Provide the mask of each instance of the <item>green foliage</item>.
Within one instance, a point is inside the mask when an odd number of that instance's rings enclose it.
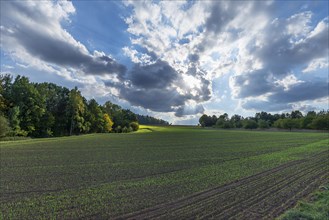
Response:
[[[269,125],[268,121],[266,121],[261,119],[259,120],[258,121],[258,127],[262,129],[266,129],[269,128]]]
[[[94,98],[88,101],[82,96],[80,91],[76,88],[70,90],[64,87],[58,86],[52,83],[31,83],[27,77],[17,76],[14,81],[10,75],[0,75],[0,114],[8,118],[11,129],[7,134],[9,136],[21,136],[44,137],[71,135],[91,133],[111,132],[113,128],[120,126],[119,129],[113,129],[122,133],[122,128],[126,127],[125,131],[130,132],[133,128],[130,129],[130,122],[137,122],[137,118],[135,114],[129,110],[123,109],[119,106],[108,102],[103,106],[99,105]]]
[[[15,106],[9,110],[9,119],[10,125],[14,133],[15,134],[19,134],[21,130],[20,125],[19,114],[20,116],[20,110],[18,106]]]
[[[266,129],[272,127],[283,129],[290,129],[288,130],[297,129],[304,129],[329,130],[329,112],[322,111],[318,113],[312,111],[308,112],[304,117],[301,111],[296,110],[289,113],[275,114],[273,115],[269,113],[265,112],[260,112],[255,114],[255,117],[249,117],[245,120],[242,116],[235,114],[230,119],[226,113],[219,116],[215,124],[215,127],[222,128],[246,128],[246,125],[250,129],[260,128],[261,129]],[[205,114],[200,117],[199,122],[201,126],[206,127],[210,127],[214,125],[213,119],[216,119],[216,116],[209,116]],[[248,122],[248,120],[252,120],[256,122],[257,127],[254,122]]]
[[[87,104],[87,110],[85,115],[86,120],[90,123],[89,130],[89,132],[94,133],[99,133],[104,131],[105,122],[104,119],[104,114],[101,108],[95,99],[91,99]]]
[[[243,122],[243,127],[246,129],[256,129],[258,126],[257,122],[255,120],[251,119],[245,119]]]
[[[153,118],[155,117],[149,116],[147,114],[147,116],[136,114],[137,119],[139,124],[148,125],[169,125],[169,123],[168,122],[161,119]]]
[[[30,83],[28,78],[26,77],[17,76],[12,84],[10,102],[15,103],[15,106],[19,106],[19,114],[20,128],[25,131],[26,131],[28,135],[35,136],[37,133],[37,129],[40,124],[43,123],[41,120],[46,111],[45,106],[45,97],[39,93],[39,92],[36,88],[33,83]]]
[[[243,122],[243,117],[239,115],[236,114],[232,116],[230,120],[231,123],[234,128],[241,128],[243,127],[242,120]]]
[[[203,127],[210,127],[215,125],[217,121],[217,117],[215,115],[211,116],[209,116],[205,114],[204,114],[200,117],[199,122],[199,124]]]
[[[311,128],[321,130],[329,130],[329,113],[327,112],[328,113],[318,115],[313,119],[310,125]]]
[[[87,130],[88,126],[86,127],[87,124],[85,122],[84,115],[86,106],[85,105],[83,101],[83,98],[80,92],[76,87],[70,91],[69,97],[69,101],[68,116],[69,114],[71,119],[70,126],[70,135],[83,133]]]
[[[294,118],[284,118],[286,119],[281,119],[277,120],[274,124],[274,126],[278,128],[289,129],[290,131],[295,128],[296,130],[296,128],[300,128],[301,126],[301,119],[296,118],[292,119]]]
[[[127,109],[123,109],[119,106],[108,101],[108,102],[105,103],[103,107],[104,111],[110,115],[111,115],[112,119],[114,123],[113,125],[114,129],[115,132],[119,133],[123,132],[122,128],[126,127],[125,131],[130,127],[130,123],[133,122],[137,122],[137,117],[134,113]]]
[[[7,119],[3,116],[0,113],[0,138],[6,136],[6,135],[10,130],[9,124]]]
[[[325,186],[327,187],[322,186],[321,189],[312,195],[312,200],[307,202],[308,201],[301,201],[294,209],[290,210],[283,215],[278,219],[283,220],[293,220],[297,219],[314,220],[320,220],[329,219],[329,185]]]
[[[139,124],[136,122],[131,122],[129,127],[133,130],[131,131],[137,131],[139,128]]]

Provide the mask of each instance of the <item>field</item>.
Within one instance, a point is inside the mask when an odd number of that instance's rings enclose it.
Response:
[[[1,158],[0,188],[1,214],[0,219],[130,219],[181,219],[185,218],[212,219],[251,219],[274,218],[295,205],[297,201],[314,191],[321,185],[328,183],[329,173],[329,164],[328,133],[240,131],[206,129],[191,127],[143,127],[139,132],[127,134],[101,134],[56,138],[6,142],[0,142]]]

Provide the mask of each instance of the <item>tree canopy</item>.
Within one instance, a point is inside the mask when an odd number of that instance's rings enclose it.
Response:
[[[144,123],[147,119],[154,122],[165,123],[165,121],[148,116],[137,115],[127,109],[123,109],[119,106],[108,101],[103,105],[98,104],[95,99],[87,100],[76,87],[72,89],[65,88],[52,83],[36,83],[30,82],[28,78],[23,76],[17,76],[14,80],[11,75],[0,75],[0,119],[1,127],[0,136],[21,136],[44,137],[85,134],[88,133],[127,132],[139,130],[139,118]]]
[[[329,130],[329,111],[321,111],[317,113],[314,111],[309,111],[304,117],[303,113],[298,110],[295,110],[290,113],[273,114],[265,112],[260,112],[256,113],[254,117],[249,117],[245,118],[241,116],[236,114],[230,118],[226,112],[218,117],[214,115],[212,116],[204,114],[199,118],[199,124],[204,127],[209,127],[226,128],[224,129],[233,128],[237,128],[254,129],[258,128],[262,129],[275,128],[292,130],[293,129],[308,129],[325,130]]]

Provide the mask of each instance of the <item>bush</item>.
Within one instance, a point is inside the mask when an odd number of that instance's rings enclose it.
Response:
[[[269,128],[269,124],[268,121],[267,121],[260,119],[258,122],[258,127],[262,129],[264,129]]]
[[[123,127],[122,132],[123,133],[128,133],[128,128],[127,127]]]
[[[132,122],[131,121],[130,126],[132,130],[133,131],[137,131],[139,128],[139,124],[136,122]]]
[[[255,129],[259,126],[258,125],[256,121],[251,119],[247,119],[245,120],[244,121],[244,128],[247,129]]]
[[[122,130],[121,126],[117,126],[115,129],[116,134],[117,133],[121,133],[122,131]]]
[[[312,121],[311,126],[313,129],[324,130],[329,130],[329,114],[325,114],[327,115],[322,115],[318,116]]]

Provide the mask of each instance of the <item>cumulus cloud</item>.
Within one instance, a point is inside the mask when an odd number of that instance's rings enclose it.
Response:
[[[258,107],[259,111],[266,107],[266,102],[273,103],[273,109],[285,109],[291,107],[292,103],[306,100],[322,98],[326,95],[325,92],[312,92],[313,97],[298,91],[307,88],[312,91],[319,85],[321,89],[325,88],[317,82],[310,82],[302,80],[298,68],[303,68],[305,72],[324,67],[328,52],[328,19],[326,18],[312,26],[313,13],[309,11],[299,12],[286,18],[276,18],[274,12],[277,5],[274,1],[258,2],[215,2],[202,2],[156,3],[148,1],[140,1],[138,2],[128,2],[127,6],[132,7],[133,14],[125,20],[129,26],[128,30],[132,36],[132,44],[145,49],[149,52],[155,54],[157,58],[167,62],[177,73],[175,80],[167,79],[178,93],[184,97],[182,106],[176,106],[176,116],[191,112],[202,112],[196,109],[187,110],[191,102],[206,103],[212,97],[212,79],[227,74],[231,74],[230,85],[234,98],[244,100],[243,108],[249,109]],[[259,97],[268,99],[259,103]],[[151,16],[145,16],[148,12]],[[308,62],[309,66],[305,67]]]
[[[324,69],[329,67],[328,59],[324,58],[318,58],[320,59],[315,59],[310,62],[306,68],[302,70],[303,73],[307,73],[314,72],[320,69]]]
[[[328,19],[326,18],[321,21],[313,28],[310,27],[312,12],[304,12],[282,20],[274,19],[258,38],[258,41],[249,41],[246,45],[245,50],[250,57],[260,63],[259,67],[254,67],[247,65],[238,71],[231,78],[231,87],[236,98],[248,98],[242,107],[249,109],[268,109],[272,105],[272,109],[286,109],[292,106],[292,103],[308,100],[319,99],[328,96],[328,84],[327,79],[319,80],[309,78],[308,81],[302,81],[301,72],[307,72],[324,67],[329,52],[328,45]],[[265,102],[257,100],[259,96],[263,96],[267,98]],[[306,63],[310,63],[308,67],[302,71],[297,68],[302,68]],[[249,62],[241,58],[239,62]],[[297,19],[302,17],[304,19]]]
[[[247,109],[278,111],[291,108],[297,104],[309,100],[317,100],[327,97],[328,83],[327,78],[317,75],[317,71],[328,67],[328,18],[313,20],[313,11],[299,11],[286,17],[279,17],[275,14],[278,4],[274,1],[257,2],[253,1],[154,1],[125,1],[124,5],[132,12],[124,18],[130,40],[121,52],[133,61],[129,69],[111,56],[101,51],[90,51],[64,28],[64,23],[70,23],[70,16],[74,16],[75,8],[71,2],[49,1],[40,3],[33,1],[1,1],[1,48],[21,63],[34,66],[45,71],[54,72],[71,80],[76,80],[89,85],[99,82],[105,82],[101,87],[102,93],[126,100],[132,105],[158,112],[167,112],[178,117],[203,113],[206,105],[215,100],[213,89],[220,90],[213,79],[225,78],[229,80],[230,94],[242,103],[242,108]],[[92,91],[93,86],[89,86],[86,91]],[[317,76],[304,78],[313,74]]]
[[[205,109],[204,109],[203,105],[197,105],[189,104],[191,105],[187,105],[180,107],[177,109],[176,110],[175,116],[180,117],[184,116],[185,115],[196,115],[202,113],[200,114],[204,113]]]
[[[68,20],[70,15],[76,12],[71,2],[64,2],[60,1],[56,3],[50,1],[41,3],[33,1],[6,1],[1,3],[1,47],[8,51],[17,58],[26,62],[26,59],[36,58],[47,64],[54,65],[60,67],[64,67],[68,69],[72,68],[86,74],[122,74],[126,71],[126,67],[118,63],[112,58],[102,53],[97,52],[93,54],[89,53],[86,47],[76,40],[62,27],[61,23]]]
[[[179,76],[178,72],[171,67],[168,63],[160,60],[159,60],[153,64],[143,66],[139,64],[136,64],[129,73],[128,78],[132,84],[132,85],[136,87],[148,89],[157,88],[166,88],[171,86],[171,85]]]

